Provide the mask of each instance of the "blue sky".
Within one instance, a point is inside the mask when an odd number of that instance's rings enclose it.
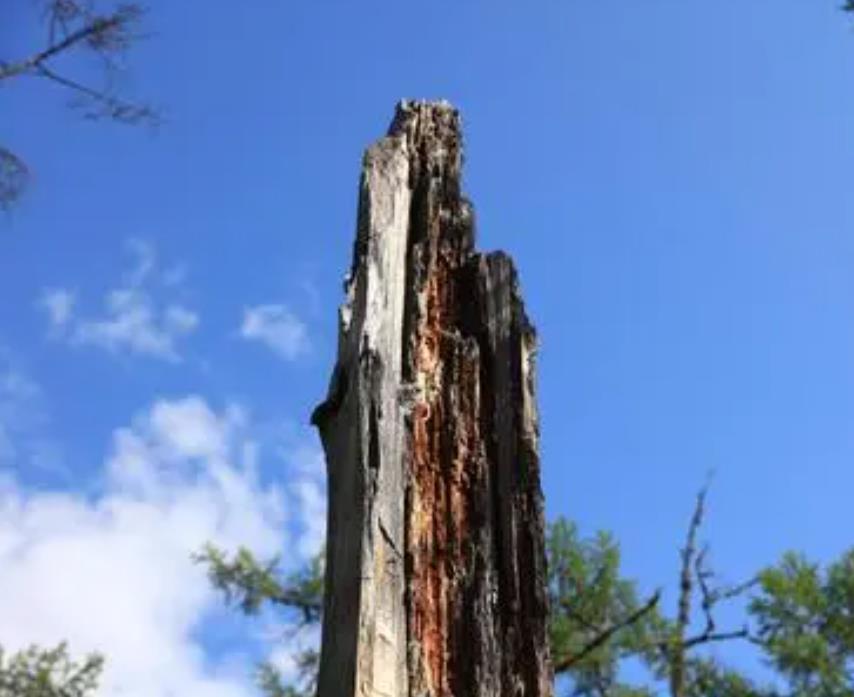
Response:
[[[539,329],[544,481],[548,515],[570,515],[586,529],[611,528],[623,544],[626,569],[649,588],[675,581],[677,553],[698,487],[715,471],[706,532],[718,571],[737,581],[792,547],[827,561],[852,543],[845,526],[854,474],[854,199],[849,193],[854,144],[854,31],[835,3],[782,0],[510,3],[214,3],[150,1],[151,37],[134,53],[128,89],[163,107],[165,122],[156,132],[85,122],[63,108],[63,96],[37,83],[17,82],[1,92],[3,144],[28,160],[34,178],[25,199],[0,225],[0,371],[0,455],[7,515],[0,518],[0,552],[20,561],[56,540],[48,532],[21,536],[23,519],[42,532],[41,503],[58,500],[86,538],[123,528],[116,517],[90,516],[109,501],[144,502],[163,518],[185,505],[163,489],[180,460],[179,491],[213,498],[222,509],[197,530],[236,542],[247,502],[277,499],[252,525],[258,550],[310,548],[320,468],[314,436],[305,426],[311,407],[323,396],[335,349],[335,316],[354,232],[357,177],[362,148],[382,134],[400,97],[448,98],[463,112],[467,143],[466,187],[478,212],[480,247],[510,251],[518,264],[529,310]],[[170,630],[188,651],[183,680],[200,694],[242,695],[240,658],[259,643],[239,624],[233,640],[209,621],[216,600],[200,591],[184,624]],[[32,599],[33,616],[0,627],[0,642],[22,641],[21,626],[41,627],[26,636],[41,640],[54,629],[98,643],[69,618],[57,620]],[[39,38],[28,30],[29,7],[19,2],[0,28],[3,57],[21,54]],[[110,463],[131,455],[129,441],[140,447],[149,489],[110,477]],[[219,434],[222,448],[214,453],[175,435],[178,427]],[[243,487],[238,495],[216,478],[222,467]],[[21,562],[20,587],[37,564]]]

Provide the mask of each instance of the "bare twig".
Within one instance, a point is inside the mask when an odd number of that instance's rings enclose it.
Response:
[[[685,651],[689,649],[702,644],[738,639],[746,639],[750,637],[748,628],[745,627],[740,630],[728,632],[718,633],[705,632],[692,638],[685,640],[680,647]]]
[[[54,67],[51,60],[78,47],[85,47],[103,60],[105,76],[109,77],[118,67],[113,59],[125,51],[138,36],[130,30],[142,16],[142,8],[135,3],[118,5],[109,15],[95,15],[77,0],[52,0],[48,7],[48,47],[14,63],[0,64],[0,82],[23,75],[46,79],[101,105],[106,116],[124,122],[136,122],[153,114],[151,109],[116,97],[109,87],[97,88],[85,84],[79,80],[67,77]]]
[[[743,594],[758,584],[760,580],[758,577],[753,577],[747,581],[728,588],[720,589],[715,592],[716,603],[723,600],[728,600]]]
[[[697,536],[705,515],[705,508],[708,486],[704,486],[698,494],[694,511],[689,526],[685,545],[681,552],[680,589],[676,626],[673,635],[657,644],[669,668],[670,688],[671,697],[684,697],[686,690],[686,655],[689,650],[704,644],[741,639],[752,640],[748,626],[736,631],[718,632],[713,609],[719,602],[732,599],[746,592],[757,583],[758,579],[754,578],[744,583],[726,588],[714,588],[711,583],[715,573],[707,566],[708,551],[707,545],[697,552]],[[704,630],[691,637],[685,637],[691,621],[691,607],[695,580],[701,596],[700,605],[705,621]]]
[[[713,575],[705,566],[705,561],[708,551],[708,547],[704,546],[695,559],[695,575],[702,594],[701,606],[706,619],[706,625],[705,634],[712,634],[715,629],[715,624],[712,609],[716,601],[716,597],[710,587],[708,581]]]
[[[88,112],[88,116],[95,118],[101,115],[125,123],[136,123],[146,120],[154,122],[157,118],[156,113],[148,106],[124,101],[106,92],[95,89],[60,75],[43,66],[39,66],[37,71],[40,75],[93,101],[102,107],[102,112]]]
[[[120,67],[118,60],[140,35],[133,30],[143,13],[142,6],[133,2],[116,2],[109,13],[97,14],[88,0],[49,0],[45,3],[46,47],[24,58],[10,62],[0,61],[0,84],[18,77],[31,77],[49,82],[76,96],[75,106],[84,106],[88,119],[105,118],[127,124],[137,124],[141,122],[158,123],[157,114],[151,107],[122,98],[116,94],[111,78]],[[0,148],[0,208],[9,208],[20,196],[27,182],[27,168],[19,158],[8,150]],[[102,60],[103,87],[95,87],[82,80],[67,76],[59,66],[61,56],[84,50]]]
[[[39,52],[23,60],[10,64],[0,65],[0,81],[21,75],[34,70],[52,58],[76,45],[84,42],[98,33],[106,31],[117,26],[120,21],[119,16],[104,18],[98,18],[89,24],[70,34],[60,41]]]
[[[707,487],[703,487],[698,494],[695,507],[688,530],[685,546],[681,553],[680,590],[675,635],[671,641],[670,662],[670,688],[672,697],[684,697],[685,691],[685,653],[684,638],[690,619],[693,588],[692,577],[692,564],[696,554],[696,538],[703,519]]]

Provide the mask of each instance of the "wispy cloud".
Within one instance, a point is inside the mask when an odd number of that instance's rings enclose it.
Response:
[[[304,322],[282,304],[266,304],[245,308],[240,334],[244,339],[263,343],[284,360],[293,360],[309,350],[308,330]]]
[[[0,348],[0,468],[14,464],[19,470],[29,472],[33,470],[58,472],[63,469],[62,456],[59,448],[48,436],[49,417],[41,387],[12,356],[8,350]]]
[[[134,354],[174,362],[181,361],[179,343],[197,329],[200,319],[196,312],[165,296],[178,290],[182,279],[176,275],[173,268],[163,273],[159,272],[155,250],[150,243],[140,240],[132,240],[126,245],[134,258],[133,266],[124,273],[120,285],[106,293],[102,315],[79,317],[75,312],[75,295],[67,289],[55,288],[45,290],[38,304],[47,314],[52,336],[61,338],[74,345],[97,347],[116,354]]]
[[[193,332],[199,324],[198,316],[193,312],[179,305],[170,305],[162,310],[158,309],[147,292],[140,288],[122,288],[109,292],[106,302],[106,314],[102,318],[81,320],[76,326],[71,338],[76,344],[97,346],[114,353],[125,351],[171,361],[180,360],[177,344],[181,338]]]
[[[24,435],[29,438],[29,431],[33,429],[41,419],[41,393],[39,387],[27,376],[17,369],[4,364],[0,369],[0,463],[9,461],[17,455],[17,450]]]
[[[71,319],[74,308],[75,301],[75,297],[74,293],[66,289],[58,288],[51,288],[44,291],[39,301],[39,305],[46,313],[52,329],[56,331],[62,331]]]

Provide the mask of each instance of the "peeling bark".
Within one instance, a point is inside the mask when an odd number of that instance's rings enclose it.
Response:
[[[327,399],[313,414],[326,451],[330,499],[328,529],[326,595],[319,686],[319,697],[547,697],[553,692],[548,648],[543,506],[540,486],[535,379],[536,334],[525,313],[512,260],[502,253],[483,255],[474,250],[474,210],[460,192],[462,147],[459,114],[447,103],[401,102],[387,136],[369,148],[364,157],[353,262],[340,315],[338,358]]]

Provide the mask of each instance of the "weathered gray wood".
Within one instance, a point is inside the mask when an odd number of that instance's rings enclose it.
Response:
[[[326,593],[319,687],[319,697],[540,697],[552,695],[551,664],[547,645],[543,507],[540,487],[534,357],[537,339],[525,313],[511,259],[501,253],[482,255],[474,251],[474,211],[460,191],[462,148],[459,115],[448,103],[401,102],[387,136],[368,149],[363,162],[357,235],[346,300],[340,311],[339,352],[327,399],[314,413],[327,456],[330,494]]]

